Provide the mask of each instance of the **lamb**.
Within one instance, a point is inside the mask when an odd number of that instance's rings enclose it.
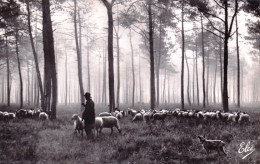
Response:
[[[40,120],[48,120],[49,119],[48,114],[44,112],[40,112],[39,117]]]
[[[112,116],[112,114],[108,112],[103,112],[98,115],[100,116],[102,117],[103,116]]]
[[[3,120],[4,118],[4,113],[0,111],[0,120]]]
[[[143,120],[143,116],[142,113],[137,113],[132,120],[132,122],[137,121],[142,121]]]
[[[119,121],[116,117],[112,116],[107,116],[103,117],[96,117],[95,120],[95,128],[98,136],[100,134],[103,128],[111,128],[111,135],[113,132],[113,127],[116,127],[120,134],[121,132]]]
[[[224,150],[225,142],[224,142],[220,140],[208,140],[205,138],[205,134],[204,136],[198,136],[199,139],[201,144],[202,144],[204,149],[206,150],[207,154],[209,154],[209,150],[217,150],[219,155],[220,155],[220,151],[224,153],[225,156],[226,154]]]
[[[76,114],[73,114],[72,119],[73,121],[74,119],[74,134],[77,134],[77,132],[83,136],[84,122],[84,120],[81,120],[83,119]]]
[[[246,113],[240,113],[238,121],[239,124],[242,124],[250,122],[250,116]]]

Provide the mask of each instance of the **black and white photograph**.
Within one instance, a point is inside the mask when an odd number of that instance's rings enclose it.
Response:
[[[0,164],[152,164],[260,164],[260,0],[0,0]]]

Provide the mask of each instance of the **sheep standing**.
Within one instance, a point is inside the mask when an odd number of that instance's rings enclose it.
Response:
[[[112,116],[107,116],[103,117],[96,117],[95,120],[95,128],[98,136],[100,134],[103,128],[111,128],[111,135],[113,132],[113,127],[116,127],[120,134],[121,132],[119,121],[116,117]]]
[[[240,113],[238,121],[239,124],[242,124],[250,122],[250,116],[246,113]]]
[[[112,116],[112,114],[108,112],[103,112],[98,115],[102,117],[105,116]]]
[[[49,119],[48,114],[44,112],[40,112],[39,117],[40,120],[48,120]]]
[[[207,154],[209,154],[209,150],[217,150],[219,155],[220,155],[220,151],[224,153],[225,156],[226,154],[224,150],[225,142],[224,142],[220,140],[208,140],[205,138],[205,134],[204,136],[198,136],[199,139],[201,144],[202,144],[204,149],[206,150]]]
[[[166,113],[159,112],[157,113],[152,113],[152,117],[154,121],[159,120],[161,120],[163,123],[167,115]]]
[[[142,121],[143,120],[143,116],[142,113],[137,113],[132,120],[132,122],[137,121]]]
[[[74,133],[77,134],[77,132],[83,136],[84,122],[84,120],[81,120],[83,119],[76,114],[73,114],[72,119],[73,121],[74,119]]]

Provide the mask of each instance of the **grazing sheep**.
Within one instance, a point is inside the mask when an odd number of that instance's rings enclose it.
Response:
[[[103,128],[111,128],[111,135],[113,132],[113,127],[116,127],[120,134],[121,132],[119,121],[116,117],[112,116],[107,116],[103,117],[96,117],[95,120],[95,128],[98,136],[100,134]]]
[[[27,114],[27,110],[25,109],[18,109],[18,111],[17,109],[15,113],[17,118],[21,119],[22,118],[26,118]]]
[[[151,112],[147,112],[143,114],[143,120],[146,122],[150,121],[151,117],[152,117],[152,113]]]
[[[27,109],[26,118],[33,118],[34,112],[34,110],[33,109],[29,109],[28,111]]]
[[[8,113],[8,119],[15,119],[16,118],[15,113]]]
[[[159,113],[153,112],[152,114],[152,118],[154,121],[159,120],[160,120],[164,121],[167,115],[166,113],[158,112]]]
[[[233,112],[235,113],[230,113],[228,116],[228,120],[229,122],[233,122],[237,123],[239,118],[240,113],[238,112]]]
[[[77,134],[77,132],[83,136],[84,122],[84,120],[81,120],[83,119],[76,114],[73,114],[72,119],[73,121],[74,119],[74,133]]]
[[[220,140],[208,140],[205,138],[205,134],[204,136],[198,136],[199,139],[201,144],[202,144],[204,149],[206,150],[207,154],[209,154],[209,150],[217,150],[219,155],[220,155],[220,151],[224,153],[225,156],[226,154],[224,150],[225,142],[224,142]]]
[[[130,113],[133,118],[137,113],[137,111],[133,109],[129,109],[129,115]]]
[[[0,120],[4,120],[4,113],[0,111]]]
[[[239,124],[242,124],[250,122],[250,118],[249,114],[245,113],[240,113],[238,121]]]
[[[137,121],[142,121],[143,120],[143,116],[142,113],[137,113],[132,120],[132,122]]]
[[[118,111],[115,115],[116,118],[121,119],[123,118],[123,112],[121,110],[119,113]]]
[[[98,115],[102,117],[105,116],[112,116],[112,114],[108,112],[103,112]]]
[[[49,119],[48,114],[44,112],[40,112],[39,117],[40,120],[45,120]]]

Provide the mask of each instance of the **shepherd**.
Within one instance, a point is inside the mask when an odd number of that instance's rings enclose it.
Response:
[[[84,121],[85,127],[85,131],[88,137],[89,138],[93,138],[94,136],[94,134],[92,130],[94,129],[95,125],[95,105],[92,99],[91,98],[91,94],[87,92],[86,92],[84,96],[86,100],[86,104],[84,103],[81,104],[85,107],[85,109],[83,113],[82,118]]]

